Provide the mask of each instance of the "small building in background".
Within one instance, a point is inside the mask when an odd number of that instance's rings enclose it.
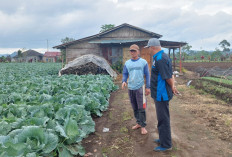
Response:
[[[43,62],[61,62],[61,52],[45,52],[44,56],[43,57]]]
[[[17,54],[17,55],[13,57],[13,61],[16,62],[41,62],[43,57],[43,54],[40,53],[34,50],[30,50],[32,49],[28,50],[20,54]]]
[[[83,55],[92,54],[104,57],[109,63],[113,65],[119,63],[124,65],[125,61],[131,58],[129,51],[130,44],[137,44],[140,48],[140,54],[142,58],[146,59],[150,68],[152,63],[152,57],[148,51],[149,50],[143,47],[147,45],[148,40],[151,38],[156,38],[158,39],[162,37],[162,35],[141,28],[125,23],[105,31],[98,34],[83,38],[73,41],[52,47],[54,48],[66,51],[66,64]],[[165,48],[169,49],[169,57],[171,50],[180,49],[180,55],[181,53],[181,47],[188,43],[182,42],[172,41],[160,40],[161,46]],[[173,58],[175,58],[175,53],[173,53]],[[175,61],[174,64],[175,67]]]

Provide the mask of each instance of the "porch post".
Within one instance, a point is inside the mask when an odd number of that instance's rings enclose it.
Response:
[[[173,57],[174,63],[173,61],[174,65],[173,63],[174,67],[174,72],[176,70],[175,61],[176,63],[175,56],[175,52],[174,51],[175,49],[173,47]]]
[[[180,57],[180,66],[179,64],[180,74],[182,72],[182,68],[181,57],[181,47],[179,47]]]

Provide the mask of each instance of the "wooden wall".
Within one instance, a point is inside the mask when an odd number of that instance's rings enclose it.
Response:
[[[70,46],[66,48],[66,63],[67,63],[83,55],[89,54],[93,54],[101,56],[102,55],[101,53],[101,49],[99,45],[97,44],[88,43],[88,41],[84,41],[86,42],[81,42],[77,44],[73,45]]]
[[[150,34],[138,30],[130,27],[123,27],[121,28],[103,35],[99,37],[97,37],[84,41],[71,45],[66,48],[66,63],[67,63],[83,55],[89,54],[93,54],[97,55],[102,56],[111,63],[112,63],[112,59],[116,57],[117,55],[123,59],[123,63],[124,65],[125,61],[131,58],[129,51],[129,46],[134,43],[128,44],[119,44],[121,43],[115,44],[109,44],[105,45],[90,43],[87,42],[92,41],[110,40],[119,39],[134,39],[136,38],[147,39],[151,38]],[[141,57],[147,60],[149,66],[151,62],[146,50],[142,49],[141,53]],[[143,45],[144,47],[144,42]]]
[[[118,29],[102,36],[102,38],[132,38],[130,39],[137,38],[150,38],[150,35],[144,32],[142,32],[136,29],[133,29],[129,27],[125,27]]]
[[[129,45],[128,47],[124,47],[123,50],[123,66],[127,60],[131,59],[131,56],[129,50]]]

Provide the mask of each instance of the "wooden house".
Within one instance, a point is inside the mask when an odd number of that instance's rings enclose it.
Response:
[[[45,54],[43,56],[43,62],[58,62],[60,60],[61,62],[61,52],[45,52]]]
[[[76,58],[86,54],[93,54],[97,55],[102,56],[112,64],[116,63],[118,61],[122,61],[124,65],[126,60],[130,59],[131,57],[129,52],[129,48],[131,44],[137,44],[140,48],[140,54],[142,58],[146,59],[150,67],[152,62],[152,58],[147,49],[144,48],[150,38],[158,38],[158,39],[162,37],[162,35],[125,23],[108,30],[95,35],[94,35],[80,39],[53,47],[59,49],[66,49],[66,63],[70,62]],[[177,42],[160,40],[161,46],[169,49],[169,56],[170,54],[170,50],[173,49],[179,48],[179,49],[187,43],[181,42]]]
[[[41,62],[42,60],[43,54],[40,53],[34,50],[30,50],[32,49],[28,50],[24,52],[19,56],[20,55],[15,55],[17,56],[13,57],[15,62]]]

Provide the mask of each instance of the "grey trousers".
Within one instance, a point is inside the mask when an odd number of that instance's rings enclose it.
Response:
[[[140,126],[145,127],[146,125],[146,114],[145,110],[146,106],[143,105],[143,87],[140,88],[136,90],[128,90],[128,92],[131,104],[134,112],[134,116],[136,119],[137,124],[142,125]]]
[[[155,100],[156,111],[158,123],[157,128],[158,128],[159,136],[161,147],[167,148],[171,148],[172,146],[171,133],[170,122],[169,105],[169,101],[157,101]]]

